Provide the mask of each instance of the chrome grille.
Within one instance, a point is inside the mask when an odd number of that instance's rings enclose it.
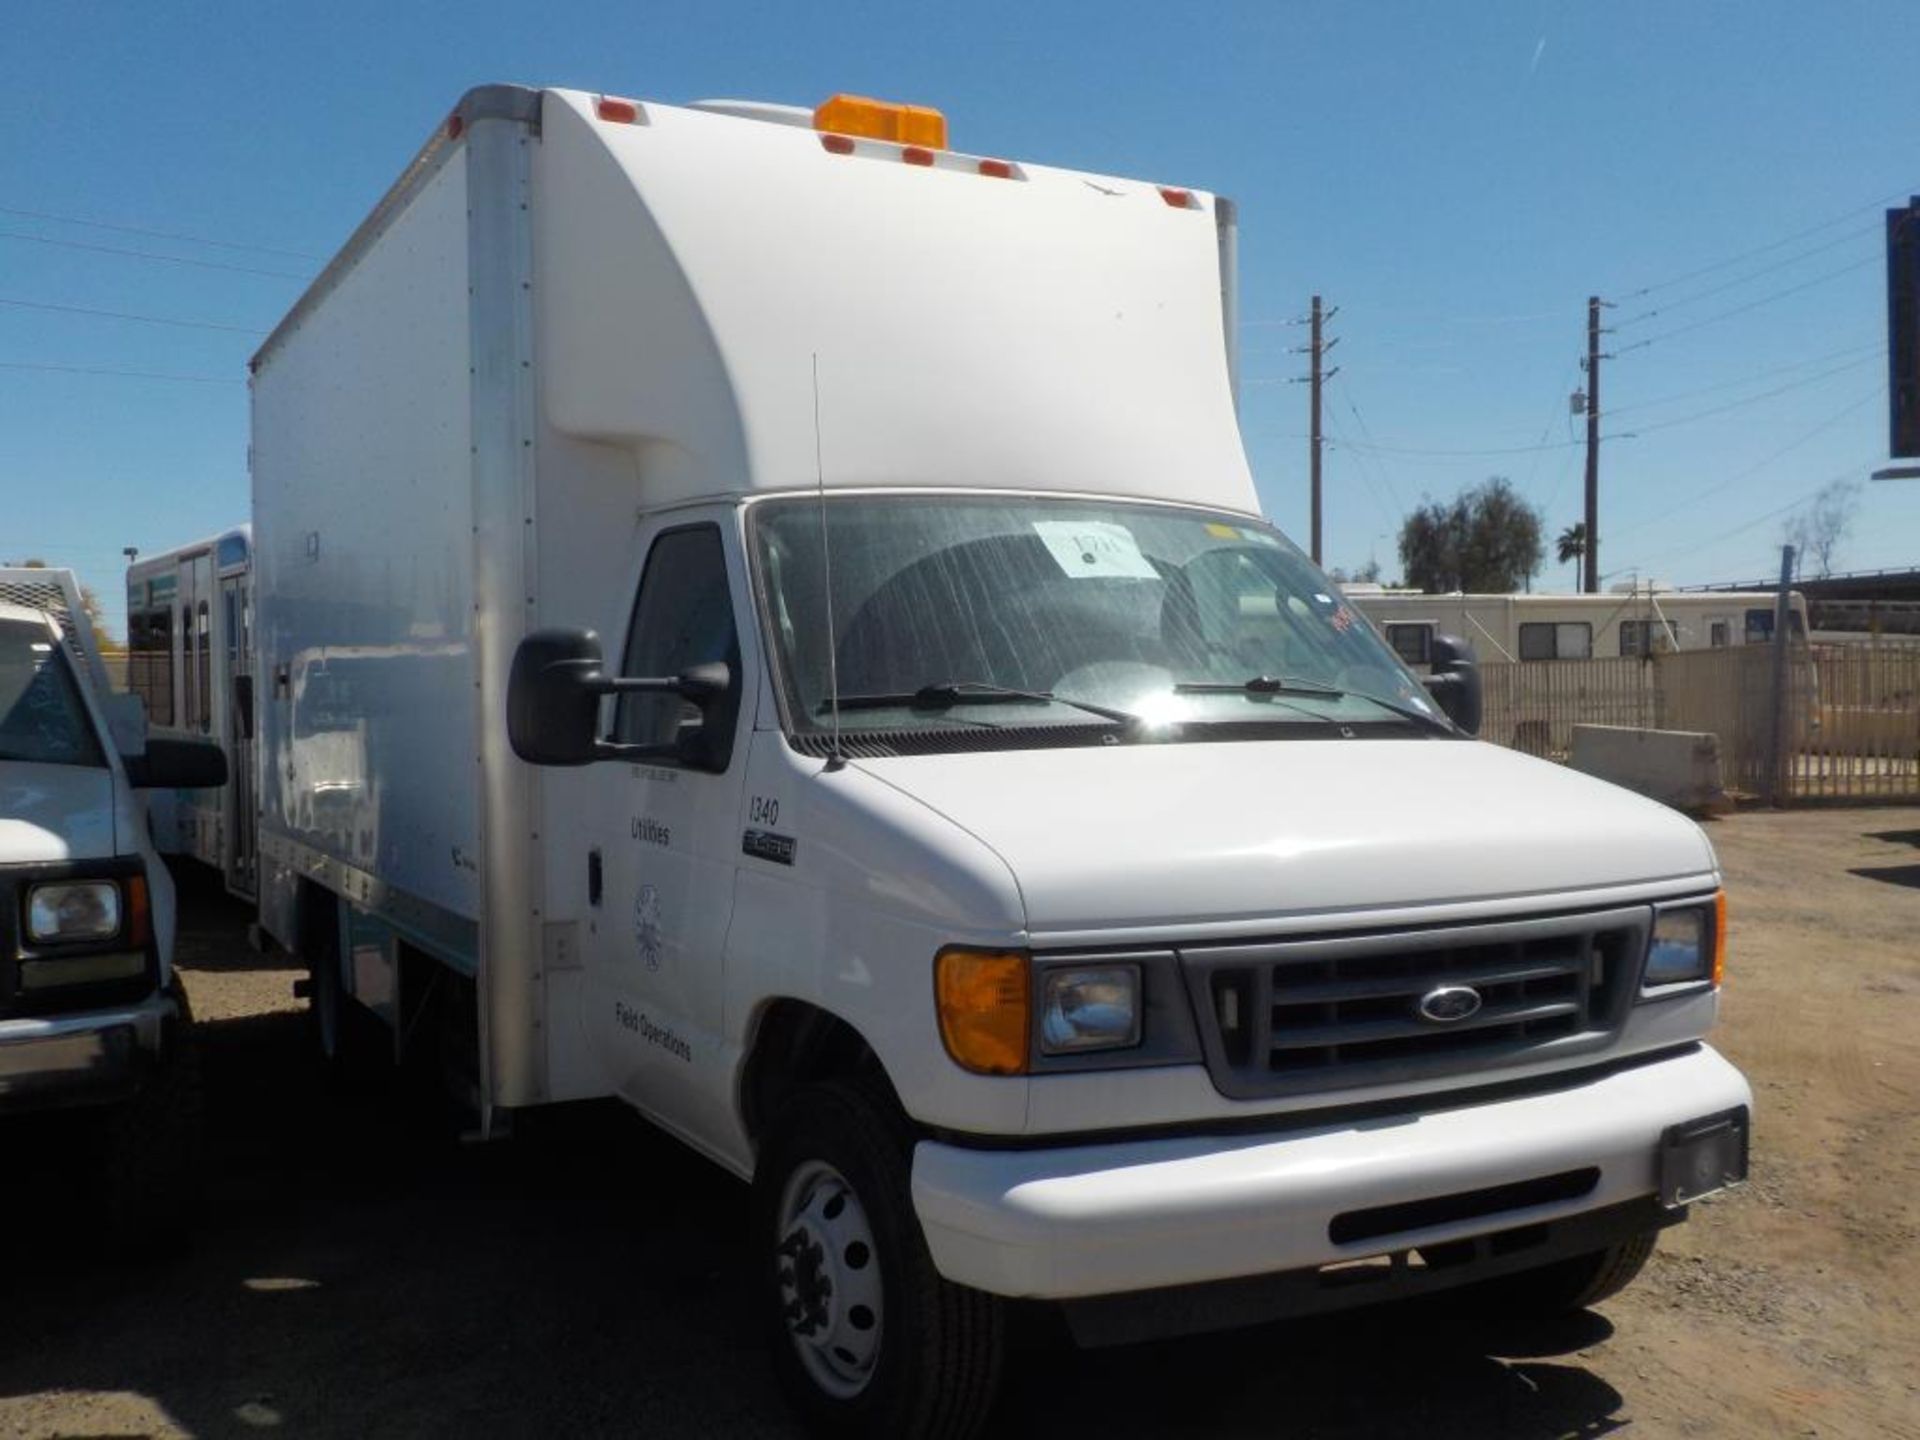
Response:
[[[1646,906],[1510,922],[1328,935],[1260,944],[1182,947],[1180,953],[1214,1083],[1223,1094],[1242,1099],[1397,1082],[1581,1054],[1604,1046],[1619,1028],[1633,991],[1651,913]],[[1443,1020],[1422,1014],[1422,1000],[1459,987],[1473,991],[1479,1006],[1462,1018]]]

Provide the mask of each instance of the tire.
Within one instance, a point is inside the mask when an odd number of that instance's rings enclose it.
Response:
[[[1476,1288],[1478,1301],[1491,1312],[1519,1311],[1539,1315],[1557,1315],[1587,1308],[1620,1293],[1638,1277],[1656,1248],[1658,1230],[1638,1234],[1603,1250],[1573,1257]]]
[[[116,1248],[130,1254],[171,1253],[185,1247],[197,1211],[204,1168],[204,1090],[199,1039],[182,992],[176,991],[180,1017],[167,1026],[161,1057],[132,1099],[112,1108],[102,1117],[101,1146],[102,1199],[108,1231]]]
[[[897,1109],[870,1087],[836,1081],[800,1088],[776,1115],[756,1169],[753,1212],[759,1307],[777,1375],[794,1406],[818,1435],[896,1440],[963,1440],[982,1431],[998,1385],[1004,1344],[1003,1306],[996,1297],[947,1282],[935,1270],[913,1211],[909,1190],[910,1134]]]

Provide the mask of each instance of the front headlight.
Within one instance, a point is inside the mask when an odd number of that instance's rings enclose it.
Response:
[[[1132,1047],[1141,1040],[1140,970],[1131,964],[1090,968],[1060,968],[1044,972],[1039,1046],[1044,1054],[1063,1054]]]
[[[1708,904],[1663,909],[1656,914],[1650,937],[1642,983],[1643,990],[1708,981],[1719,983],[1724,965],[1725,900],[1723,892]]]
[[[110,939],[120,932],[122,921],[121,891],[114,881],[74,881],[39,884],[31,888],[28,897],[28,931],[31,941],[60,943]]]

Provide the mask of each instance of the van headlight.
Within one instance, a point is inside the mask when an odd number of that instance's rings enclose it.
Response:
[[[1642,981],[1643,992],[1675,985],[1720,982],[1724,969],[1725,939],[1725,900],[1723,891],[1704,904],[1666,908],[1656,913],[1649,941]]]
[[[1133,1047],[1141,1040],[1140,971],[1134,964],[1077,968],[1054,968],[1043,973],[1040,1022],[1040,1049],[1045,1054],[1066,1054]]]
[[[63,943],[111,939],[120,932],[122,921],[121,893],[118,884],[108,879],[45,883],[33,886],[28,892],[27,925],[30,940],[39,943]]]

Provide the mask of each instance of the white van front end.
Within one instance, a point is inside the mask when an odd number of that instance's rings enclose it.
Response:
[[[1701,1041],[1715,1018],[1716,865],[1697,826],[1668,810],[1571,772],[1466,741],[1292,739],[850,759],[844,772],[793,776],[796,788],[837,792],[803,812],[796,844],[833,847],[816,865],[837,909],[861,903],[878,913],[835,930],[913,949],[782,981],[856,1022],[926,1134],[913,1151],[912,1199],[935,1264],[948,1279],[1005,1296],[1079,1299],[1334,1267],[1439,1246],[1457,1281],[1532,1265],[1680,1218],[1678,1205],[1739,1172],[1750,1093],[1741,1075]],[[985,1075],[991,1040],[938,1020],[940,967],[958,955],[999,962],[1014,981],[1021,1054]],[[1661,917],[1664,934],[1696,918],[1706,950],[1699,978],[1648,982],[1645,964]],[[1274,1305],[1298,1311],[1379,1295],[1331,1270],[1320,1283],[1272,1286]],[[1162,1330],[1246,1319],[1245,1303],[1169,1305],[1152,1295]],[[790,924],[759,945],[736,929],[735,957],[790,952]],[[790,894],[736,914],[748,928],[795,913]],[[848,894],[858,879],[917,870],[915,881]],[[1065,1009],[1088,993],[1107,1011],[1082,1026]],[[983,931],[983,900],[1020,923]],[[1690,1125],[1726,1119],[1687,1148],[1673,1143]],[[1706,1186],[1690,1167],[1701,1153],[1717,1169]],[[1459,1241],[1509,1236],[1468,1253]],[[743,871],[743,902],[762,887]]]
[[[869,1047],[913,1130],[910,1202],[932,1264],[947,1281],[997,1296],[1061,1302],[1082,1339],[1111,1342],[1322,1310],[1560,1267],[1649,1243],[1693,1198],[1744,1178],[1751,1093],[1741,1074],[1702,1042],[1715,1019],[1725,920],[1717,862],[1696,824],[1640,796],[1466,736],[1276,532],[1246,518],[1134,501],[922,494],[756,502],[743,526],[774,676],[746,787],[785,821],[747,829],[728,949],[729,1016],[790,996],[848,1023]]]

